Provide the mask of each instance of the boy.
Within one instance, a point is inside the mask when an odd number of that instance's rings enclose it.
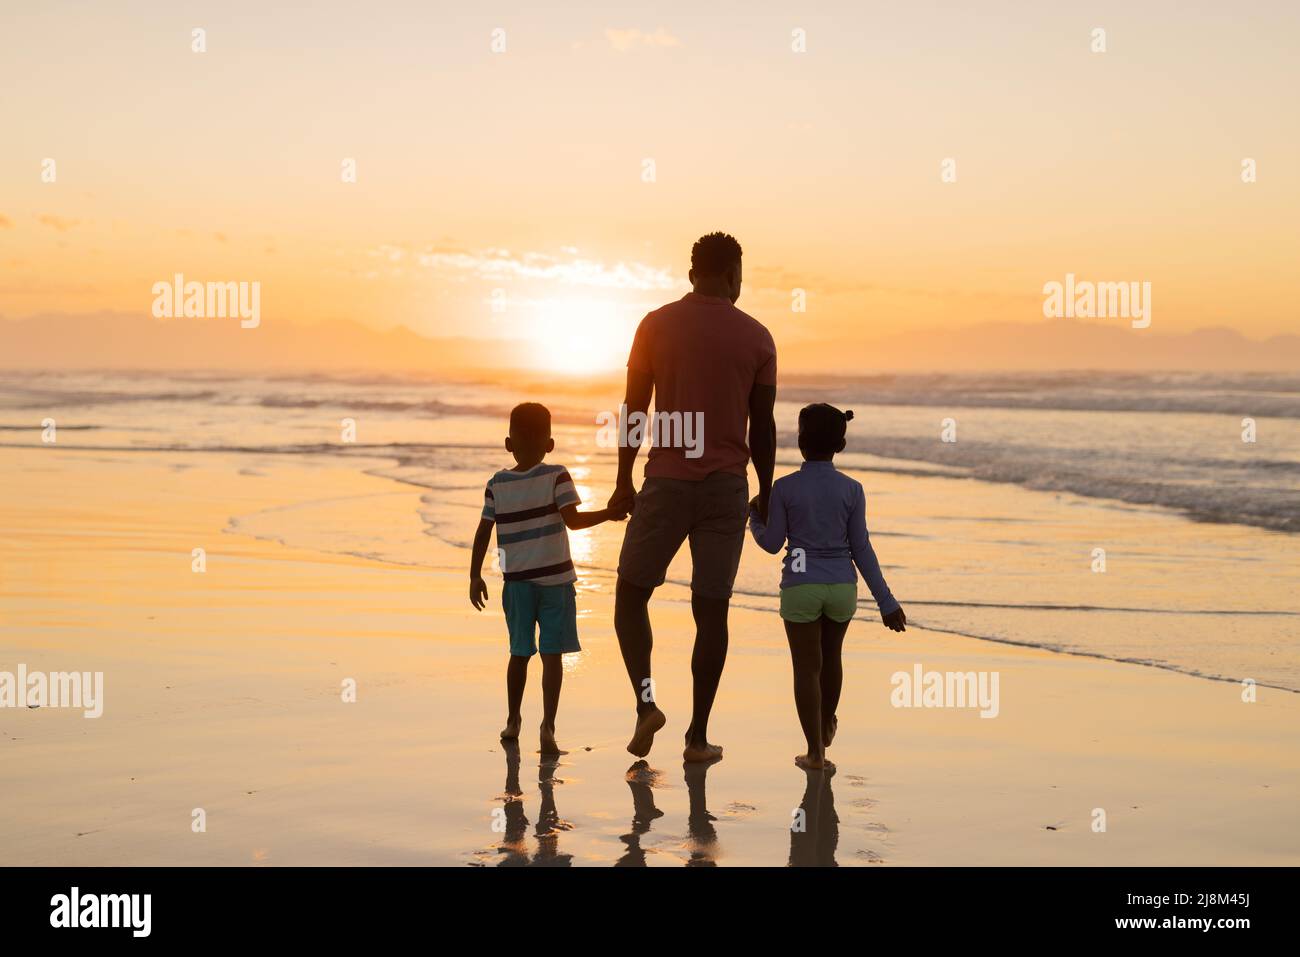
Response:
[[[497,472],[486,484],[484,508],[472,547],[469,600],[480,611],[489,597],[480,572],[494,524],[504,582],[502,600],[510,637],[510,659],[507,672],[508,716],[501,740],[517,740],[521,724],[520,710],[530,658],[539,650],[534,638],[540,625],[544,716],[540,727],[541,753],[559,755],[554,725],[562,682],[562,654],[580,651],[576,628],[575,573],[565,529],[582,529],[626,517],[627,512],[608,509],[579,513],[579,498],[564,466],[543,464],[544,455],[554,450],[549,409],[537,403],[524,403],[512,409],[505,447],[514,456],[516,467]]]

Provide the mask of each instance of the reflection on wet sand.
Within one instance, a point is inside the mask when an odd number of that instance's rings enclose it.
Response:
[[[571,866],[573,855],[559,852],[558,835],[572,826],[559,816],[554,796],[555,778],[558,762],[557,758],[543,758],[539,765],[539,785],[540,803],[539,818],[536,828],[537,850],[530,858],[526,836],[529,822],[524,809],[523,793],[519,785],[520,750],[517,741],[502,741],[506,758],[506,777],[501,809],[494,813],[494,828],[502,831],[504,836],[496,849],[501,858],[497,866]]]
[[[554,799],[555,784],[564,782],[555,780],[555,772],[560,764],[557,758],[542,759],[539,768],[540,813],[536,831],[538,848],[533,860],[533,866],[571,866],[573,855],[559,852],[558,844],[559,833],[571,829],[572,825],[559,816]]]
[[[628,832],[618,836],[625,849],[614,863],[615,867],[647,867],[650,854],[668,852],[670,859],[681,860],[680,851],[686,851],[686,867],[717,867],[722,856],[716,825],[718,818],[708,810],[707,779],[710,764],[684,763],[684,775],[688,793],[687,835],[683,842],[670,837],[671,849],[642,845],[655,822],[666,814],[656,806],[654,790],[664,786],[662,772],[651,767],[646,760],[637,760],[624,775],[632,797],[632,818]],[[493,830],[502,834],[502,840],[491,849],[498,855],[497,866],[572,866],[573,854],[560,852],[559,837],[573,826],[559,815],[555,799],[555,788],[564,782],[556,777],[559,759],[542,759],[539,764],[539,811],[535,831],[536,845],[531,848],[528,840],[529,822],[519,781],[521,758],[517,742],[502,742],[506,758],[506,779],[500,807],[493,811]],[[835,771],[805,771],[805,786],[799,806],[791,813],[789,867],[835,867],[840,834],[840,819],[835,807],[831,781]],[[723,815],[731,819],[736,811],[755,810],[747,805],[733,803]],[[881,860],[875,852],[861,851],[858,856],[874,861]]]
[[[710,764],[699,762],[685,762],[684,768],[689,797],[688,829],[690,840],[690,856],[686,867],[713,867],[717,865],[717,833],[713,823],[717,820],[707,809],[706,790],[706,778]]]
[[[835,809],[831,781],[835,771],[829,770],[805,770],[806,779],[803,797],[798,809],[793,812],[790,830],[791,836],[789,862],[790,867],[837,867],[835,856],[839,838],[839,819]]]
[[[630,832],[619,837],[626,847],[624,854],[616,861],[615,866],[632,867],[647,867],[647,849],[642,847],[642,837],[650,831],[653,822],[665,814],[655,806],[653,790],[657,786],[662,773],[650,767],[646,760],[638,760],[627,770],[626,780],[633,797],[633,814]],[[707,810],[706,789],[707,764],[685,763],[684,768],[689,797],[688,838],[686,844],[689,855],[686,867],[711,867],[717,864],[717,834],[714,825],[716,818]]]
[[[619,837],[626,846],[626,852],[616,861],[615,866],[632,867],[646,867],[646,850],[641,847],[641,836],[649,832],[652,822],[664,814],[654,804],[653,787],[660,773],[651,768],[646,760],[639,760],[630,767],[626,775],[626,780],[632,793],[633,803],[633,815],[630,832]]]

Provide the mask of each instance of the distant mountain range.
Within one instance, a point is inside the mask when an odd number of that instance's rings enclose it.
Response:
[[[1136,330],[1123,324],[1054,319],[1037,322],[991,322],[946,330],[930,329],[865,339],[860,344],[838,343],[829,347],[813,342],[777,345],[785,369],[816,369],[827,372],[903,371],[1018,371],[1053,370],[1158,371],[1300,371],[1300,336],[1289,334],[1256,341],[1227,328],[1206,328],[1188,332],[1165,333],[1152,329]]]
[[[156,319],[120,313],[48,314],[22,319],[0,319],[0,369],[96,369],[211,370],[266,372],[358,370],[450,374],[517,368],[530,370],[531,344],[526,340],[481,339],[470,337],[426,337],[403,327],[381,331],[358,322],[337,320],[308,323],[264,321],[256,329],[242,329],[237,319]],[[1224,327],[1181,333],[1131,329],[1127,324],[1093,323],[1059,319],[1036,322],[993,322],[944,330],[932,329],[827,342],[778,339],[781,369],[793,372],[856,373],[891,371],[1149,370],[1228,371],[1300,371],[1300,335],[1284,335],[1256,341]]]

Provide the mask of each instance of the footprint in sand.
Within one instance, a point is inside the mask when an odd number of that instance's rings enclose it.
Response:
[[[744,817],[755,813],[759,810],[756,806],[742,802],[731,802],[723,813],[728,817]]]
[[[857,808],[868,809],[875,808],[877,801],[868,797],[863,797],[849,802],[850,806]]]
[[[866,780],[864,777],[857,775],[846,775],[844,779],[849,782],[850,786],[859,787],[864,787],[866,784]]]
[[[880,855],[874,851],[864,849],[856,851],[856,856],[867,863],[876,864],[884,863],[885,859]]]

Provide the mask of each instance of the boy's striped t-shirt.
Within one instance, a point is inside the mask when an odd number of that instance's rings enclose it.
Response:
[[[541,585],[556,585],[577,581],[570,553],[567,532],[560,509],[580,502],[568,471],[563,466],[540,463],[528,471],[501,470],[487,482],[482,518],[495,522],[502,574],[505,581],[528,581]]]

